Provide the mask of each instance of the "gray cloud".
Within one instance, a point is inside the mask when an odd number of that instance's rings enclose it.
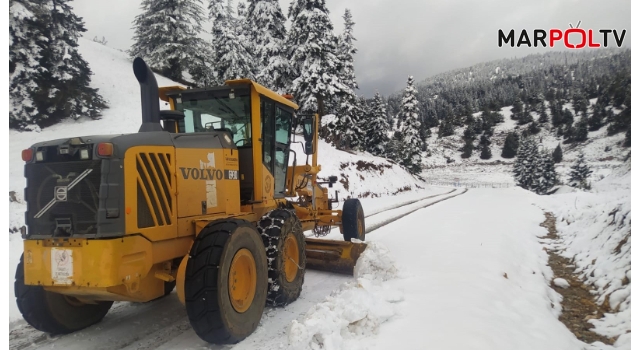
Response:
[[[355,23],[354,33],[357,39],[358,54],[355,59],[356,73],[360,87],[359,93],[369,97],[377,90],[386,95],[402,88],[408,75],[413,75],[418,81],[442,72],[500,58],[524,56],[533,53],[546,52],[552,48],[497,48],[497,31],[515,29],[518,34],[521,29],[526,29],[532,33],[533,29],[565,29],[581,20],[581,28],[627,30],[624,46],[631,46],[631,0],[602,1],[598,0],[441,0],[421,1],[397,0],[326,0],[334,26],[334,32],[339,33],[343,27],[341,18],[345,8],[351,8]],[[88,32],[84,35],[88,38],[105,36],[109,46],[127,50],[133,42],[132,20],[140,13],[139,2],[127,0],[96,1],[92,0],[75,0],[72,4],[77,14],[84,18]],[[286,15],[290,1],[280,0],[281,7]],[[207,31],[211,24],[205,23],[204,27]]]

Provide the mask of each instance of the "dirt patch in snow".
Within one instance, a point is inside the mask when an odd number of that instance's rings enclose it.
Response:
[[[569,285],[566,289],[564,284],[557,285],[552,282],[550,287],[563,296],[561,304],[563,310],[558,319],[580,340],[590,344],[599,341],[605,344],[613,345],[617,337],[615,338],[602,336],[590,330],[595,327],[588,320],[602,318],[606,312],[612,312],[607,298],[603,304],[599,305],[595,302],[593,288],[583,283],[577,275],[573,273],[575,268],[575,264],[572,260],[561,256],[552,250],[546,250],[549,257],[548,265],[553,269],[555,279],[564,279]],[[557,240],[556,219],[552,213],[545,212],[546,220],[539,225],[548,229],[548,235],[541,238],[548,239]]]
[[[340,168],[341,170],[355,165],[357,171],[378,171],[381,175],[384,173],[384,169],[390,169],[393,167],[389,164],[374,164],[376,163],[360,160],[355,163],[351,162],[343,163],[340,164]]]

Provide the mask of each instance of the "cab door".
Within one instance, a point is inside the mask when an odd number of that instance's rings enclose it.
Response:
[[[274,179],[271,189],[274,194],[273,198],[284,198],[289,154],[291,128],[292,126],[293,110],[287,107],[265,97],[261,96],[262,101],[261,106],[263,108],[262,115],[262,127],[263,163]]]

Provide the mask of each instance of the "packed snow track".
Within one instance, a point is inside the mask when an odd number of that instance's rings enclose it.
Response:
[[[192,348],[229,349],[229,346],[210,345],[201,340],[192,329],[183,306],[173,292],[170,296],[152,302],[144,303],[116,302],[103,320],[99,323],[84,330],[67,335],[51,336],[34,329],[21,320],[10,327],[10,350],[35,349],[139,349],[187,349]],[[314,305],[322,301],[334,290],[347,281],[353,280],[350,276],[312,270],[307,270],[302,293],[297,301],[283,308],[266,308],[260,325],[251,336],[231,348],[235,349],[272,348],[286,347],[282,340],[286,334],[292,321],[302,316]],[[381,205],[382,197],[366,216],[367,234],[416,211],[464,194],[468,190],[440,188],[438,193],[389,204]],[[338,229],[328,234],[327,239],[342,239]]]

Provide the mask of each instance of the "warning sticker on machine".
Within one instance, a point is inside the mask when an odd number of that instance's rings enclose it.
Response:
[[[73,261],[72,250],[68,249],[64,249],[52,248],[51,253],[51,271],[52,279],[55,284],[71,284],[73,281]]]

